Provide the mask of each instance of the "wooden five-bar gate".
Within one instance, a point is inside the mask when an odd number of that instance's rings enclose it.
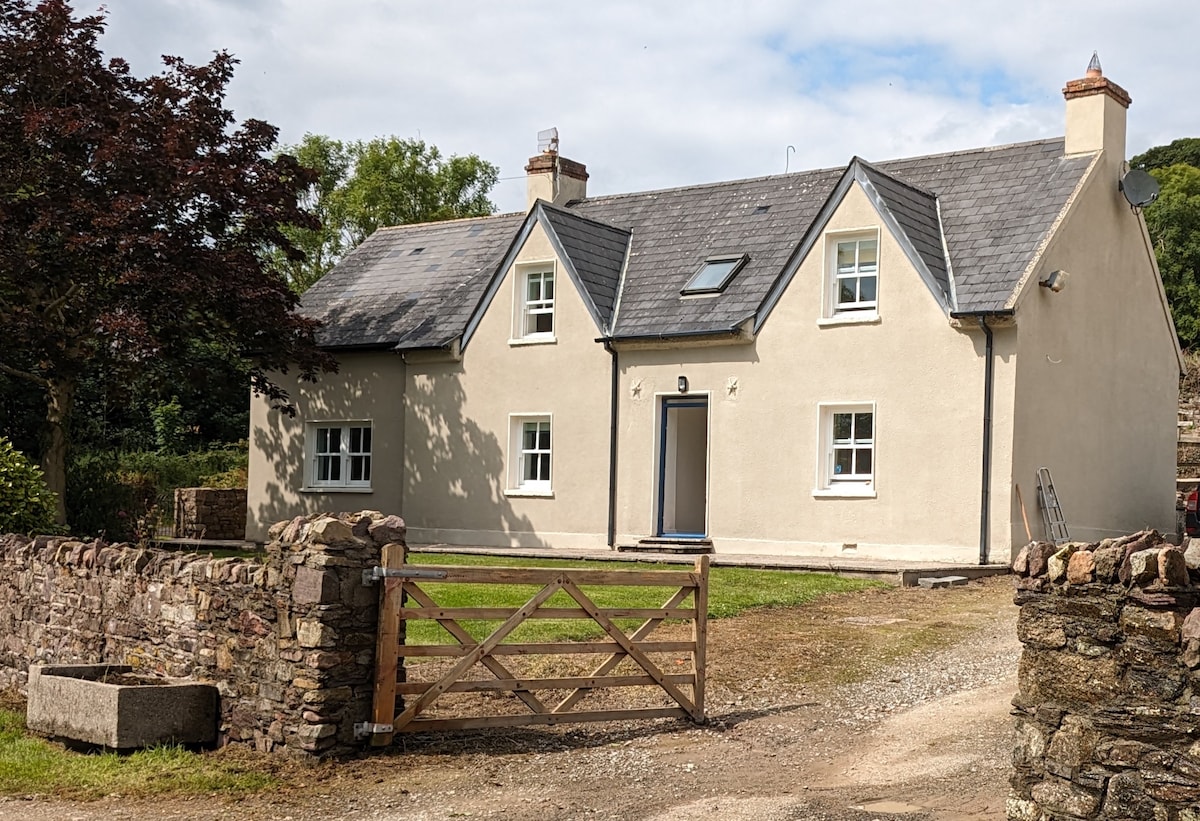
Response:
[[[406,564],[402,546],[384,547],[382,566],[364,573],[364,581],[382,582],[373,718],[357,728],[375,747],[390,744],[394,733],[672,717],[704,721],[705,660],[708,595],[708,557],[699,557],[691,571],[441,566]],[[526,585],[537,591],[518,607],[451,607],[439,605],[426,589],[431,581],[447,592],[455,585]],[[512,633],[529,619],[576,619],[597,623],[604,637],[597,641],[520,642]],[[672,588],[661,607],[600,607],[586,591],[609,585]],[[611,705],[612,697],[597,709],[574,709],[591,694],[635,693],[615,688],[650,688],[662,706],[647,706],[645,696],[636,704]],[[454,644],[405,644],[407,621],[434,620],[455,640]],[[691,622],[683,640],[650,640],[650,635],[667,620]],[[556,666],[598,655],[604,659],[585,666],[579,675],[534,676]],[[499,623],[487,637],[477,641],[463,624],[467,619]],[[468,708],[445,715],[461,704],[434,704],[447,693],[472,694]],[[615,620],[641,620],[640,626],[628,633]],[[400,665],[400,660],[419,657],[438,661]],[[663,662],[686,667],[681,672],[665,672]],[[431,670],[425,680],[414,680],[414,676]],[[510,693],[515,699],[495,699],[501,693]],[[556,602],[570,606],[547,606],[558,593]]]

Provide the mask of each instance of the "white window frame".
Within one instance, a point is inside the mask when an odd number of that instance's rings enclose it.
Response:
[[[556,264],[552,261],[546,261],[519,265],[514,267],[514,309],[513,332],[509,344],[537,344],[550,343],[556,341],[557,317],[556,306],[560,280]],[[550,316],[551,331],[538,331],[529,329],[531,318],[535,316]],[[529,289],[530,281],[535,278],[541,279],[542,285],[539,290],[542,298],[537,300],[529,300]],[[551,283],[551,297],[546,299],[544,284],[547,276]]]
[[[552,414],[544,412],[509,413],[508,483],[505,493],[510,496],[553,496],[553,479],[555,471],[553,449],[554,428]],[[526,447],[525,434],[527,425],[545,426],[548,441],[543,448],[539,435],[532,449]],[[538,465],[545,464],[547,476],[543,478],[526,478],[530,458],[538,458]]]
[[[372,487],[374,439],[373,424],[371,420],[323,421],[311,421],[305,424],[305,489],[340,492],[369,492]],[[321,430],[338,429],[337,450],[318,451],[318,441],[321,437]],[[338,478],[320,478],[322,459],[337,465]],[[366,449],[362,448],[361,433],[357,450],[352,449],[353,430],[368,431],[370,440]],[[351,478],[355,460],[365,458],[366,478],[358,479]]]
[[[875,403],[866,401],[855,402],[819,403],[818,408],[818,451],[817,486],[813,492],[813,496],[856,497],[875,497],[878,468],[877,455],[878,429],[878,416]],[[839,474],[836,469],[836,452],[845,449],[870,451],[871,469],[869,473]],[[871,433],[869,437],[861,436],[853,428],[850,440],[835,438],[835,417],[840,414],[871,414]],[[858,423],[852,418],[852,426]]]
[[[826,234],[825,265],[825,282],[824,305],[821,324],[858,324],[878,321],[881,240],[879,228],[872,228]],[[860,281],[871,276],[875,278],[875,298],[871,300],[860,300],[853,303],[838,303],[841,281],[851,279]],[[875,260],[873,270],[862,270],[858,261],[860,243],[872,240],[875,244]],[[839,270],[839,245],[855,243],[855,264],[852,270]]]

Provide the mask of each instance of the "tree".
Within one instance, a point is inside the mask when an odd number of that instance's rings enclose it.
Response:
[[[301,165],[316,172],[316,179],[304,190],[303,204],[320,219],[321,226],[285,225],[284,232],[304,254],[303,258],[275,254],[271,263],[287,278],[297,293],[302,293],[379,227],[487,215],[496,209],[487,197],[498,178],[498,168],[475,155],[442,157],[436,146],[427,146],[423,141],[384,137],[348,143],[308,133],[300,144],[283,150],[296,156]]]
[[[1148,170],[1182,164],[1200,167],[1200,138],[1180,138],[1165,146],[1155,146],[1130,160],[1130,167]]]
[[[253,118],[236,125],[223,100],[237,60],[223,51],[201,67],[165,56],[163,73],[142,79],[133,76],[123,59],[104,60],[96,43],[105,26],[101,14],[76,19],[66,0],[0,0],[0,310],[6,329],[0,337],[0,372],[37,387],[44,399],[47,440],[43,462],[48,488],[58,495],[58,519],[64,522],[63,497],[70,420],[80,381],[99,372],[115,384],[129,382],[153,364],[184,362],[196,342],[245,356],[252,389],[289,411],[289,395],[269,377],[293,367],[308,381],[334,363],[314,346],[315,323],[296,315],[297,296],[262,261],[262,249],[274,249],[287,258],[298,256],[280,225],[316,226],[297,200],[313,176],[288,155],[271,156],[278,130]]]
[[[1183,163],[1150,170],[1161,186],[1158,199],[1145,209],[1147,228],[1153,242],[1163,285],[1168,297],[1181,346],[1188,348],[1200,342],[1200,168]]]

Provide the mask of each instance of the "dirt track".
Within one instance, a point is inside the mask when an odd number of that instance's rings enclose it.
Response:
[[[0,799],[0,821],[134,819],[376,819],[380,821],[467,818],[539,820],[588,818],[666,821],[680,819],[835,821],[890,819],[940,821],[1002,818],[1010,749],[1008,712],[1018,657],[1010,579],[1002,578],[947,591],[887,590],[837,596],[805,609],[763,612],[711,623],[708,727],[670,721],[405,739],[405,748],[387,756],[295,772],[291,789],[234,803],[220,800],[133,801],[116,797],[81,805],[36,799]]]

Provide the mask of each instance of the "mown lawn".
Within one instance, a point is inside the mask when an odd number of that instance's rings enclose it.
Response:
[[[803,605],[823,595],[883,586],[878,582],[843,578],[827,574],[717,567],[710,569],[709,618],[728,618],[753,607],[786,607]],[[688,571],[689,565],[534,559],[455,554],[413,553],[408,556],[410,564],[498,567],[553,567],[653,571]],[[518,607],[534,595],[540,587],[527,585],[471,584],[445,584],[420,580],[420,586],[442,607]],[[529,619],[507,638],[512,642],[545,642],[594,639],[604,634],[600,627],[590,620]],[[660,607],[677,588],[640,586],[584,587],[584,591],[602,608]],[[448,632],[434,621],[422,620],[407,623],[407,644],[433,644],[454,643]],[[468,620],[460,623],[477,639],[485,638],[499,621]],[[550,607],[576,607],[566,593],[559,592],[545,604]],[[617,620],[624,629],[637,624],[640,620]],[[690,596],[680,607],[690,606]]]

